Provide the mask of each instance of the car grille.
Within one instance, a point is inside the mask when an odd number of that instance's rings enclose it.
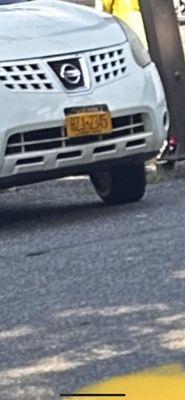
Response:
[[[17,62],[0,63],[0,84],[3,84],[7,89],[18,92],[42,92],[61,91],[62,83],[59,72],[55,71],[57,65],[57,71],[60,71],[60,62],[62,66],[66,59],[66,56],[58,56],[56,57],[44,58],[40,60],[23,61]],[[86,84],[88,71],[89,70],[91,78],[92,84],[94,87],[106,84],[119,79],[124,75],[128,67],[126,63],[124,51],[124,44],[115,46],[99,50],[81,53],[79,56],[69,55],[67,57],[68,63],[71,58],[71,64],[80,58],[79,57],[85,61],[82,65],[82,76],[84,83],[84,88],[82,86],[75,88],[80,91],[89,89],[89,85]],[[69,92],[75,89],[73,85],[67,89]],[[84,66],[88,64],[89,68]]]
[[[11,90],[16,91],[45,91],[51,91],[55,89],[56,85],[52,78],[48,73],[47,69],[43,64],[39,62],[32,62],[28,63],[24,62],[14,63],[0,64],[0,83],[3,83],[5,87]]]
[[[129,135],[140,134],[145,132],[145,114],[135,114],[131,115],[113,118],[113,130],[111,134],[80,137],[76,138],[68,138],[64,127],[58,127],[46,129],[35,130],[21,133],[17,133],[10,136],[8,140],[6,148],[5,155],[8,156],[19,154],[29,153],[39,151],[44,151],[56,149],[61,149],[68,146],[83,145],[90,143],[113,139]]]
[[[124,53],[124,46],[118,46],[108,50],[108,52],[106,48],[103,52],[102,50],[92,52],[90,56],[90,62],[92,70],[92,74],[97,85],[101,85],[114,80],[118,78],[122,77],[126,70],[126,65]]]

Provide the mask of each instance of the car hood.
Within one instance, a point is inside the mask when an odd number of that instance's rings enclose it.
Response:
[[[98,13],[88,7],[73,4],[59,1],[36,0],[32,2],[19,3],[6,6],[0,6],[0,60],[4,61],[47,56],[51,55],[66,54],[104,47],[124,42],[126,38],[121,28],[114,18],[102,13]]]

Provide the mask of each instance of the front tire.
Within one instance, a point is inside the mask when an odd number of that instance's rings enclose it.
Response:
[[[112,167],[105,171],[96,172],[91,175],[91,179],[94,186],[97,192],[104,202],[108,204],[122,204],[139,201],[143,196],[145,192],[146,183],[145,172],[145,167],[143,162],[133,164],[124,164]]]

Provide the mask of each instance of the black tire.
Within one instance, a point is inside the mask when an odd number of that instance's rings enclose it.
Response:
[[[135,164],[124,164],[117,166],[115,166],[106,171],[96,172],[91,175],[91,179],[94,186],[97,192],[104,202],[108,204],[121,204],[139,201],[143,196],[145,192],[146,181],[145,174],[145,167],[143,162]]]

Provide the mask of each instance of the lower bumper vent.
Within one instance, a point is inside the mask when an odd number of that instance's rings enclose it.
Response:
[[[10,136],[8,139],[5,152],[5,156],[11,156],[19,154],[31,153],[39,151],[46,151],[56,149],[61,149],[68,146],[85,145],[85,144],[97,142],[98,143],[105,141],[123,137],[137,134],[141,134],[145,132],[145,114],[137,114],[124,116],[113,118],[112,122],[113,124],[113,129],[111,134],[79,137],[77,138],[68,138],[66,134],[65,127],[56,127],[52,128],[29,131],[28,132],[16,133]],[[65,156],[63,153],[59,158],[64,158]]]

